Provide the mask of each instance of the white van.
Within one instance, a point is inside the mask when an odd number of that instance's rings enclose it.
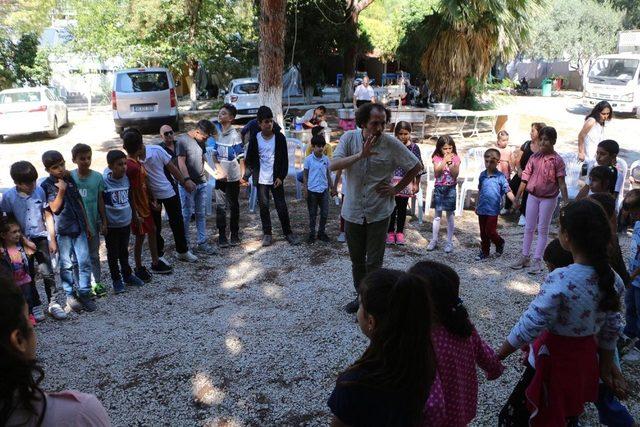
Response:
[[[178,130],[179,119],[178,106],[174,80],[170,71],[165,68],[140,68],[116,71],[114,78],[111,103],[112,101],[113,116],[116,132],[121,133],[125,127],[151,128],[157,131],[162,125],[167,124]]]

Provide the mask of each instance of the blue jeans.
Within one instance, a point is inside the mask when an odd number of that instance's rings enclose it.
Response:
[[[74,289],[74,281],[73,267],[74,261],[78,261],[79,283],[76,283],[79,295],[89,295],[91,292],[91,280],[92,268],[89,251],[89,246],[86,234],[82,233],[76,237],[57,235],[57,241],[59,256],[59,261],[60,275],[62,286],[67,296],[73,295]]]
[[[626,321],[626,325],[624,329],[624,333],[627,337],[634,338],[640,338],[640,287],[632,286],[626,290],[625,297],[625,302],[626,310],[625,315]],[[640,340],[635,343],[636,348],[640,349]]]
[[[181,186],[179,186],[179,190],[183,215],[186,239],[188,244],[190,240],[189,226],[192,212],[192,202],[195,207],[195,211],[197,232],[197,244],[201,244],[206,242],[206,207],[207,183],[197,185],[195,190],[191,193],[189,193]]]

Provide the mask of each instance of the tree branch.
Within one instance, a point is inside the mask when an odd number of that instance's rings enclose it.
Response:
[[[375,0],[357,0],[354,5],[354,11],[359,14],[361,12],[371,4]]]

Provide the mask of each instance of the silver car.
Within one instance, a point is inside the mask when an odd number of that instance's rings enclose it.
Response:
[[[48,88],[43,86],[9,89],[0,92],[0,141],[4,140],[4,136],[23,135],[41,132],[47,132],[50,137],[54,138],[59,136],[59,128],[69,123],[67,105]]]
[[[121,70],[115,73],[111,100],[115,127],[117,133],[121,133],[125,127],[151,128],[155,130],[165,124],[171,125],[174,130],[178,130],[179,113],[174,80],[170,71],[165,68],[141,68]]]
[[[257,78],[243,78],[241,79],[234,79],[229,84],[229,90],[224,99],[224,103],[229,103],[235,106],[237,110],[236,119],[251,117],[255,117],[258,109],[260,105],[259,100],[259,83]]]

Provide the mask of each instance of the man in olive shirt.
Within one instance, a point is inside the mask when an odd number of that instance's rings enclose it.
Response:
[[[395,207],[395,195],[407,186],[422,171],[422,164],[403,144],[394,137],[383,133],[390,117],[390,112],[381,105],[368,103],[359,108],[356,113],[356,123],[359,129],[346,132],[341,138],[339,144],[334,152],[330,167],[332,171],[343,170],[347,180],[347,189],[341,215],[346,221],[345,228],[346,238],[352,265],[354,285],[357,292],[362,278],[368,273],[382,266],[389,218]],[[400,167],[407,171],[403,179],[394,186],[389,185],[395,169]],[[346,310],[352,313],[358,310],[358,298],[346,305]]]

